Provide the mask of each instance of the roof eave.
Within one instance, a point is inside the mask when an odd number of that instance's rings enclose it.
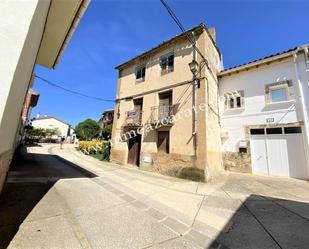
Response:
[[[91,0],[75,0],[67,1],[53,0],[51,3],[46,21],[41,43],[38,54],[36,63],[46,67],[54,69],[59,61],[61,56],[63,52],[70,40],[77,27],[80,20],[88,6]]]
[[[202,23],[197,26],[194,27],[187,31],[175,36],[168,40],[163,42],[156,46],[127,61],[115,67],[115,69],[119,70],[131,64],[148,56],[153,53],[157,52],[158,50],[171,44],[172,43],[176,42],[177,40],[181,39],[186,35],[194,31],[201,30],[207,30],[207,29],[204,23]],[[215,44],[214,42],[212,38],[211,39],[214,44]],[[216,49],[218,50],[218,49],[215,45]]]
[[[254,62],[243,65],[223,71],[218,74],[218,77],[222,77],[227,76],[232,74],[237,73],[241,71],[248,70],[252,68],[260,66],[264,64],[272,63],[272,62],[284,59],[289,57],[295,54],[295,52],[299,49],[297,48],[294,50],[289,52],[274,56],[264,59]]]

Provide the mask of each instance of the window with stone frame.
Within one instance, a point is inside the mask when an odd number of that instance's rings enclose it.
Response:
[[[294,98],[293,93],[293,85],[291,80],[285,80],[287,81],[282,81],[274,83],[268,84],[265,87],[265,94],[266,104],[277,103],[288,101],[292,100]]]
[[[242,90],[237,90],[239,91],[234,91],[226,93],[225,96],[225,110],[240,109],[244,108],[245,107],[244,98],[244,91]]]

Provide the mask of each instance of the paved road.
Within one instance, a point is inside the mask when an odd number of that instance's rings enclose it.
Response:
[[[4,247],[11,241],[9,248],[216,248],[298,248],[309,248],[309,182],[279,178],[256,177],[242,174],[225,174],[211,183],[204,184],[177,179],[101,162],[78,152],[67,144],[63,150],[54,145],[45,145],[40,147],[28,147],[29,153],[14,161],[3,193],[0,197],[0,247]]]

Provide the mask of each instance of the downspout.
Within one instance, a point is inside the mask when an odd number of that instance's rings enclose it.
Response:
[[[307,169],[306,167],[307,173],[307,180],[309,177],[309,173],[308,169],[309,163],[309,139],[308,114],[305,103],[304,94],[302,84],[300,77],[297,59],[298,57],[297,53],[301,50],[300,49],[296,51],[295,52],[293,56],[294,62],[294,66],[297,82],[297,84],[300,96],[301,108],[304,123],[305,133],[305,148],[307,164]],[[307,67],[308,66],[306,60],[306,52],[308,56],[308,47],[307,49],[307,53],[305,49],[303,49],[305,56],[305,64],[306,70],[308,70]]]

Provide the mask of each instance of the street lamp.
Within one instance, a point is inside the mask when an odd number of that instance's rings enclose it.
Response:
[[[191,60],[193,61],[189,63],[189,67],[193,75],[196,75],[196,73],[198,70],[198,64],[195,60]]]

